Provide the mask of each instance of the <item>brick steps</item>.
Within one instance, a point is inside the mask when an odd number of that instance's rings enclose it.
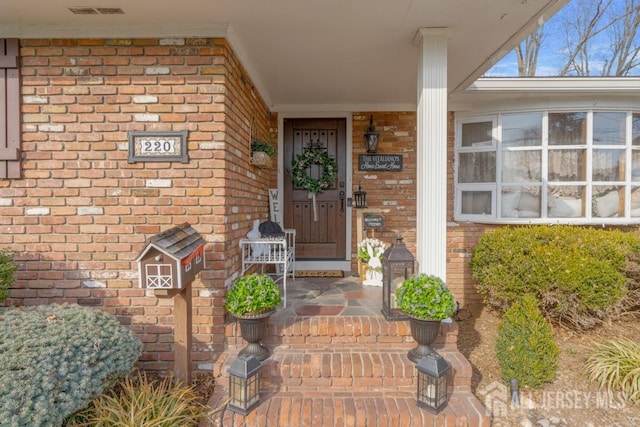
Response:
[[[378,393],[366,393],[349,396],[342,396],[338,393],[331,394],[297,393],[283,393],[271,397],[267,396],[265,401],[246,417],[227,410],[222,413],[219,425],[226,427],[239,427],[254,426],[265,427],[278,426],[282,427],[305,426],[342,426],[346,427],[359,426],[365,427],[380,426],[436,426],[440,427],[489,426],[483,407],[470,393],[453,393],[446,408],[436,416],[418,407],[415,403],[415,396],[399,394],[394,396],[382,395]],[[459,417],[461,413],[465,414],[464,418]]]
[[[407,357],[407,351],[415,346],[407,321],[387,321],[382,317],[315,316],[311,317],[275,317],[270,320],[268,337],[262,342],[273,352],[263,363],[261,397],[261,404],[246,417],[226,410],[217,413],[201,426],[332,426],[336,425],[353,426],[448,426],[488,426],[489,422],[482,405],[470,392],[472,367],[457,349],[457,327],[455,323],[443,325],[434,347],[452,366],[450,373],[450,400],[446,409],[436,416],[416,406],[417,375],[415,366]],[[234,321],[226,326],[227,350],[217,359],[213,374],[216,380],[215,394],[210,401],[211,408],[222,406],[228,395],[228,367],[246,343],[240,336],[239,326]]]

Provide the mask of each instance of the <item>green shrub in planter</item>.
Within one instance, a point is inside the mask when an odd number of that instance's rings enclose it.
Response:
[[[91,400],[100,394],[108,383],[131,372],[141,352],[141,342],[112,315],[93,309],[72,305],[54,305],[8,309],[0,318],[0,426],[59,426],[66,417],[87,406]]]
[[[586,365],[586,369],[590,379],[598,384],[599,387],[607,389],[611,393],[621,392],[623,397],[627,400],[635,404],[640,404],[640,343],[625,339],[603,343],[600,343],[595,346],[587,360]]]
[[[558,363],[558,348],[554,340],[551,324],[542,315],[538,307],[538,303],[535,297],[531,295],[526,295],[505,312],[498,328],[498,333],[495,346],[497,358],[503,381],[508,382],[510,378],[516,378],[521,385],[535,388],[553,380],[556,374]]]
[[[264,312],[275,308],[281,301],[281,293],[277,284],[267,275],[261,273],[242,276],[235,280],[227,294],[225,300],[225,307],[232,315],[239,316]]]
[[[443,320],[452,316],[455,311],[455,300],[451,292],[443,281],[439,277],[423,274],[418,274],[404,281],[400,287],[396,290],[396,298],[399,310],[409,315],[420,319],[433,320]]]
[[[11,252],[5,249],[0,250],[0,303],[4,301],[9,295],[8,289],[14,284],[15,280],[15,272],[17,269],[17,265],[13,261]]]
[[[630,259],[636,259],[640,249],[640,241],[636,233],[627,233],[615,230],[606,230],[584,227],[557,225],[555,226],[503,227],[484,235],[474,249],[470,264],[473,278],[477,281],[477,288],[487,304],[499,311],[503,312],[524,295],[533,293],[541,303],[540,308],[545,316],[554,322],[580,329],[592,328],[613,314],[640,303],[625,297],[628,291],[626,273]]]

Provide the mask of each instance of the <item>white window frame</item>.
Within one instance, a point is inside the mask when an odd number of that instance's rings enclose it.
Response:
[[[460,115],[456,117],[454,147],[455,152],[454,175],[454,220],[464,222],[474,222],[507,224],[640,224],[640,217],[631,217],[631,190],[636,187],[640,188],[640,181],[632,181],[632,152],[640,152],[640,146],[632,146],[632,124],[634,114],[640,114],[640,110],[625,108],[587,108],[574,105],[570,108],[551,108],[543,110],[518,110],[500,111],[490,114],[468,115]],[[502,183],[502,164],[505,151],[514,151],[529,150],[534,146],[502,148],[502,116],[509,114],[525,114],[528,113],[542,113],[541,164],[541,182]],[[496,152],[496,175],[494,183],[459,183],[460,153],[485,151],[489,147],[462,147],[462,126],[469,123],[488,122],[493,122],[491,148]],[[586,112],[586,145],[549,146],[549,113],[579,113]],[[548,156],[550,149],[586,149],[585,161],[586,175],[584,180],[572,182],[566,181],[547,182],[549,165]],[[502,217],[502,187],[533,187],[540,186],[540,218],[528,218]],[[548,188],[553,185],[572,186],[570,185],[585,186],[584,197],[584,211],[582,217],[548,217]],[[594,113],[626,113],[625,145],[593,145],[593,137]],[[625,150],[625,171],[624,180],[594,181],[592,177],[594,149]],[[624,210],[615,217],[593,217],[592,206],[592,197],[593,189],[598,186],[619,186],[624,188]],[[462,214],[462,193],[466,191],[492,191],[492,212],[488,214]]]

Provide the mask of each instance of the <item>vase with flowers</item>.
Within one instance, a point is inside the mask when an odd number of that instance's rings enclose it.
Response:
[[[358,243],[358,257],[360,265],[359,272],[363,285],[370,286],[376,286],[381,287],[383,283],[382,263],[383,259],[383,255],[387,247],[386,244],[378,239],[372,238],[367,238]]]

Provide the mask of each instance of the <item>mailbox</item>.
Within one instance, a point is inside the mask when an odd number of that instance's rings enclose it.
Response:
[[[187,223],[180,225],[159,233],[149,238],[136,258],[138,265],[140,287],[152,289],[183,289],[185,285],[192,282],[197,274],[204,268],[204,246],[207,242]]]

